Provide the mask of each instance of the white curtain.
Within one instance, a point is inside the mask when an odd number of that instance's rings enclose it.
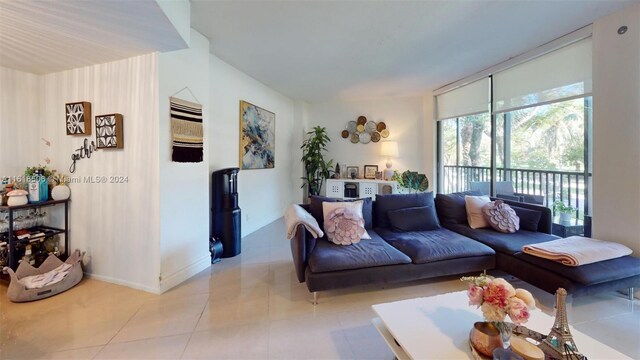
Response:
[[[437,96],[437,120],[441,120],[475,114],[489,111],[489,103],[490,85],[489,78],[487,77],[468,84]]]
[[[493,89],[494,113],[500,113],[539,104],[549,103],[591,94],[592,88],[592,38],[587,38],[503,71],[493,74]]]

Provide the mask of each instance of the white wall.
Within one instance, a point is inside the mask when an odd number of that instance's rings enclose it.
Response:
[[[207,132],[209,125],[209,40],[194,30],[190,31],[191,46],[187,49],[159,54],[159,121],[160,221],[161,285],[162,292],[176,285],[210,265],[210,255],[208,247],[209,231],[209,154],[208,147],[213,143]],[[170,122],[169,99],[170,95],[203,105],[203,126],[205,135],[203,161],[199,163],[184,163],[172,162],[172,143]]]
[[[37,120],[41,125],[42,133],[34,138],[45,137],[51,141],[51,147],[42,154],[51,158],[51,167],[68,174],[72,152],[82,144],[85,136],[66,136],[64,103],[88,100],[92,105],[92,115],[119,113],[123,115],[124,135],[124,148],[117,150],[99,150],[88,159],[79,160],[76,165],[77,170],[73,175],[78,177],[95,176],[125,176],[129,179],[126,183],[92,183],[84,181],[71,184],[70,236],[71,248],[86,250],[92,259],[87,271],[97,278],[154,292],[158,292],[158,275],[160,271],[159,231],[158,106],[158,67],[156,54],[149,54],[124,60],[46,75],[42,77],[41,117]],[[85,137],[95,141],[95,126],[92,126],[92,134]]]
[[[40,102],[41,80],[39,76],[6,68],[0,66],[0,178],[22,175],[26,166],[32,166],[40,164],[45,165],[44,157],[40,157],[40,149],[46,145],[39,139],[40,129],[40,123],[39,119],[40,111],[39,100]]]
[[[635,5],[594,22],[593,35],[593,115],[593,231],[596,238],[622,243],[633,249],[635,256],[640,256],[640,175],[640,5]],[[617,35],[618,28],[624,25],[629,26],[625,35]]]
[[[238,184],[240,206],[242,211],[242,237],[281,217],[287,205],[301,198],[300,183],[292,179],[293,163],[299,156],[291,151],[298,141],[294,121],[294,101],[271,89],[212,55],[210,59],[210,119],[210,171],[230,167],[239,167],[239,101],[244,100],[275,113],[276,117],[276,152],[274,169],[248,170],[240,170]]]
[[[364,165],[377,165],[380,171],[386,168],[386,158],[380,155],[381,142],[385,140],[398,141],[399,158],[393,160],[393,169],[401,171],[411,170],[423,172],[427,170],[425,162],[425,153],[422,145],[426,140],[424,136],[424,113],[422,97],[407,97],[405,98],[391,98],[344,102],[334,102],[314,103],[308,104],[308,129],[318,126],[326,127],[331,141],[328,147],[327,157],[342,166],[358,166],[362,175]],[[346,126],[349,121],[356,120],[361,115],[366,116],[368,120],[385,122],[390,132],[390,136],[380,142],[364,144],[360,143],[354,144],[347,139],[341,138],[341,132]],[[433,177],[429,177],[429,181],[433,181]]]
[[[430,190],[437,192],[437,153],[436,149],[437,139],[437,128],[435,118],[435,99],[433,94],[430,92],[423,96],[423,139],[421,151],[424,155],[423,162],[424,160],[425,173],[430,181]]]

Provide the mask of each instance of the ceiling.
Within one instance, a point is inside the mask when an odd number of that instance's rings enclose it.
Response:
[[[183,48],[187,45],[155,0],[99,1],[95,0],[39,1],[32,0],[24,1],[1,0],[0,5],[0,66],[38,74],[53,72],[121,59],[155,51],[167,51]]]
[[[336,1],[327,2],[259,1],[215,1],[191,0],[192,26],[210,39],[212,53],[228,63],[276,90],[292,98],[314,102],[368,98],[411,96],[419,95],[503,61],[591,23],[596,19],[621,9],[635,1],[596,0],[566,1],[416,1],[412,2],[390,1],[366,2]]]

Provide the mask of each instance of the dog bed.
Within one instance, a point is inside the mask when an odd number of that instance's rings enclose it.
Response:
[[[10,301],[15,302],[25,302],[39,300],[56,295],[69,289],[79,283],[83,276],[82,261],[83,254],[77,249],[64,263],[54,255],[50,254],[40,267],[36,268],[24,261],[20,264],[15,272],[9,267],[4,268],[10,275],[11,281],[8,288],[7,295]],[[29,289],[21,279],[32,276],[41,275],[46,275],[65,264],[69,264],[71,267],[67,274],[59,281],[42,287]]]

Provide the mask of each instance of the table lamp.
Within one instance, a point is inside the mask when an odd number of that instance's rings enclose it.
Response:
[[[390,180],[394,173],[392,167],[392,163],[391,159],[399,156],[398,149],[398,145],[396,141],[387,141],[380,143],[382,144],[381,151],[381,155],[387,157],[386,168],[384,171],[384,180]]]

